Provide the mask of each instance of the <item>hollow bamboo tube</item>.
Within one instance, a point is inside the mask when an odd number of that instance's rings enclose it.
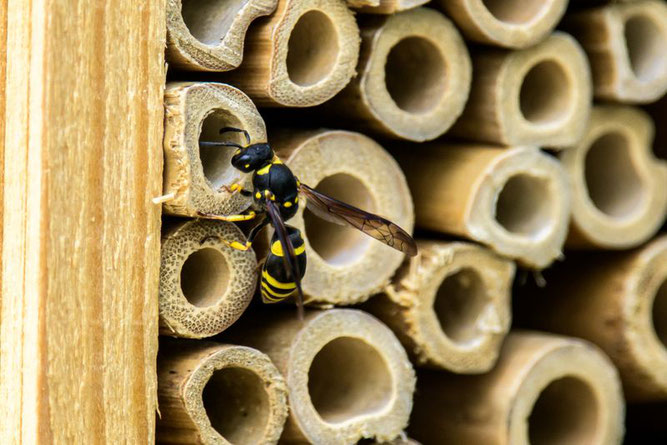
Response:
[[[359,12],[368,13],[389,15],[415,8],[426,4],[430,0],[347,0],[349,7],[357,9]]]
[[[639,245],[654,235],[663,223],[667,209],[667,164],[654,158],[651,147],[655,127],[650,117],[639,109],[615,106],[594,107],[586,134],[579,144],[560,153],[560,159],[569,177],[572,195],[572,217],[567,247],[618,249],[627,248]]]
[[[406,353],[392,332],[377,319],[362,311],[347,309],[333,309],[325,311],[307,311],[304,321],[299,321],[294,311],[272,311],[266,317],[243,321],[225,334],[228,339],[260,350],[267,354],[285,377],[289,394],[290,413],[280,442],[287,443],[352,444],[363,438],[374,438],[380,442],[392,440],[401,434],[407,423],[412,406],[412,396],[415,384],[414,372]]]
[[[418,8],[398,14],[366,21],[361,24],[362,48],[357,70],[359,75],[351,81],[342,93],[325,106],[325,111],[339,119],[344,119],[351,125],[374,131],[385,135],[417,141],[431,140],[444,133],[462,112],[469,93],[471,78],[471,62],[466,46],[453,24],[443,14],[428,8]]]
[[[364,307],[391,328],[400,340],[416,364],[445,369],[459,373],[474,374],[488,371],[495,363],[503,340],[509,329],[511,317],[511,286],[515,268],[512,262],[499,257],[488,250],[471,244],[428,241],[418,241],[419,255],[409,259],[402,267],[384,293],[370,300]]]
[[[473,79],[469,98],[463,113],[457,122],[450,130],[450,134],[466,139],[510,145],[521,145],[525,144],[554,147],[573,145],[583,136],[591,106],[591,77],[585,54],[577,42],[570,36],[561,32],[554,32],[547,39],[532,47],[523,50],[511,51],[496,49],[480,49],[473,57]]]
[[[452,18],[468,39],[481,43],[510,48],[523,48],[531,46],[541,41],[553,30],[564,14],[567,4],[567,0],[550,0],[527,2],[520,0],[439,0],[435,2]]]
[[[521,323],[587,339],[597,344],[609,355],[619,369],[623,380],[626,397],[634,401],[667,399],[667,236],[664,235],[633,251],[571,257],[547,276],[547,286],[538,300],[527,298],[521,300]]]
[[[224,71],[231,70],[239,66],[242,60],[245,35],[250,24],[255,18],[270,14],[275,8],[278,0],[212,0],[204,2],[193,0],[166,0],[167,28],[167,45],[166,54],[168,63],[180,69],[203,71]]]
[[[359,30],[352,13],[341,0],[279,0],[276,10],[270,17],[258,23],[249,30],[246,40],[247,49],[244,60],[239,68],[225,75],[225,79],[247,93],[260,106],[273,106],[307,107],[325,102],[341,90],[354,75],[359,53]]]
[[[404,175],[395,160],[379,145],[371,139],[359,133],[335,130],[321,130],[312,132],[294,131],[275,133],[272,142],[277,154],[286,162],[300,181],[324,193],[364,210],[378,214],[394,222],[408,232],[412,231],[414,220],[412,200]],[[302,283],[308,302],[343,305],[362,302],[385,287],[404,258],[403,254],[353,228],[325,221],[305,209],[305,202],[301,202],[299,212],[288,222],[305,233],[305,242],[308,261],[308,268]]]
[[[237,127],[247,130],[252,141],[266,141],[266,130],[262,119],[251,100],[241,91],[228,85],[216,83],[196,83],[178,82],[168,84],[165,92],[164,175],[163,189],[164,195],[173,194],[173,198],[163,204],[165,213],[187,216],[197,216],[198,212],[225,215],[237,213],[248,207],[252,201],[238,193],[231,194],[219,187],[236,183],[249,184],[251,176],[242,173],[231,165],[231,158],[234,152],[234,148],[199,148],[199,141],[233,141],[240,144],[246,143],[242,135],[235,133],[218,134],[222,127]]]
[[[162,334],[191,338],[201,338],[214,335],[224,330],[238,319],[252,299],[258,278],[256,257],[252,250],[242,251],[230,247],[221,240],[245,243],[245,237],[238,227],[231,223],[216,221],[192,220],[173,226],[162,239],[159,293],[160,330]]]
[[[410,435],[426,444],[439,443],[474,444],[536,444],[540,443],[569,444],[620,444],[623,436],[624,401],[617,372],[606,356],[592,345],[581,340],[531,332],[513,332],[507,338],[497,364],[489,373],[477,376],[470,376],[425,372],[419,374],[414,408],[410,422]]]
[[[638,1],[620,4],[612,4],[602,7],[573,14],[566,22],[567,30],[577,38],[588,54],[594,82],[594,91],[596,98],[631,103],[647,103],[656,100],[667,91],[667,5],[661,1]]]
[[[157,444],[228,444],[241,445],[274,444],[278,441],[288,414],[287,401],[287,387],[284,379],[268,357],[259,351],[248,347],[207,342],[172,341],[162,343],[158,360],[158,397],[160,413],[157,424]]]
[[[413,148],[402,146],[393,151],[404,171],[414,198],[417,226],[431,230],[458,235],[485,244],[498,253],[515,259],[528,268],[543,269],[559,256],[566,236],[570,207],[570,199],[566,176],[559,162],[531,147],[503,148],[478,145],[445,145],[441,143],[429,143]]]

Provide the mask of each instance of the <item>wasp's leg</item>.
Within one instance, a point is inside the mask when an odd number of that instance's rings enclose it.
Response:
[[[222,221],[233,222],[248,221],[253,219],[257,216],[256,212],[251,210],[247,213],[241,214],[224,216],[220,215],[211,214],[200,212],[198,212],[198,216],[209,219],[219,220]]]
[[[248,144],[250,144],[251,140],[250,136],[246,130],[233,127],[224,127],[219,130],[219,134],[222,134],[226,132],[237,132],[242,133],[245,137]]]
[[[233,183],[231,186],[225,185],[221,186],[219,190],[224,190],[231,194],[237,193],[237,192],[244,196],[248,197],[252,197],[252,192],[248,191],[250,190],[245,190],[242,185],[237,183]]]
[[[200,246],[207,242],[212,240],[216,240],[219,242],[237,250],[245,251],[249,249],[251,245],[251,242],[241,243],[237,241],[228,241],[224,239],[217,235],[209,235],[200,240]]]

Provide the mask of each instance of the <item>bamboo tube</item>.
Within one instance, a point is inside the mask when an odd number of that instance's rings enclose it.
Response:
[[[272,141],[275,151],[290,167],[300,181],[326,194],[367,211],[379,214],[394,222],[410,233],[414,223],[412,199],[404,176],[396,161],[379,145],[371,139],[359,133],[335,130],[321,130],[313,132],[288,131],[282,134],[275,132]],[[288,223],[304,232],[308,266],[302,285],[309,302],[342,305],[362,302],[385,287],[403,259],[404,255],[355,229],[325,221],[308,211],[304,211],[305,205],[302,201],[299,211]]]
[[[157,424],[157,444],[228,444],[241,445],[274,444],[278,441],[288,414],[286,385],[284,379],[268,357],[259,351],[248,347],[204,342],[180,342],[162,343],[158,363],[158,397],[160,412]]]
[[[251,176],[242,173],[231,165],[231,158],[234,152],[234,148],[199,148],[199,140],[214,141],[224,140],[245,144],[244,138],[236,133],[218,134],[222,127],[237,127],[247,130],[252,141],[266,141],[266,130],[262,119],[254,105],[242,91],[228,85],[216,83],[189,83],[179,82],[168,84],[165,94],[165,121],[164,150],[165,157],[163,191],[165,195],[174,194],[174,198],[164,204],[164,212],[186,216],[197,216],[199,212],[223,215],[238,213],[249,206],[251,201],[238,193],[232,194],[220,187],[234,183],[249,184]]]
[[[203,71],[224,71],[231,70],[239,66],[243,58],[243,48],[246,31],[255,18],[270,14],[275,8],[278,0],[213,0],[204,2],[192,0],[166,0],[167,26],[167,43],[166,56],[171,65],[181,69]]]
[[[471,78],[471,63],[465,44],[453,24],[443,15],[429,8],[418,8],[384,18],[364,21],[361,26],[362,48],[357,70],[359,74],[338,96],[325,106],[325,111],[339,120],[345,120],[351,125],[374,131],[384,135],[418,141],[431,140],[444,133],[462,112],[469,93]]]
[[[661,1],[639,1],[620,4],[611,4],[600,8],[584,11],[574,14],[566,21],[567,29],[579,40],[589,57],[594,83],[594,91],[596,98],[631,103],[647,103],[656,100],[667,91],[667,5]]]
[[[383,294],[370,300],[363,308],[374,314],[394,331],[416,364],[446,369],[459,373],[473,374],[487,372],[495,363],[503,340],[509,329],[511,317],[511,286],[515,268],[512,262],[501,258],[486,249],[471,244],[419,241],[419,255],[411,258],[402,267]]]
[[[266,318],[250,320],[224,334],[236,341],[263,351],[271,358],[286,379],[289,395],[290,413],[280,443],[315,443],[325,445],[353,444],[363,438],[374,438],[378,441],[390,441],[400,435],[407,424],[412,405],[412,398],[415,382],[414,372],[405,352],[391,330],[363,310],[333,309],[325,311],[307,311],[304,321],[299,321],[292,310],[280,312],[274,309]]]
[[[231,223],[216,221],[192,220],[178,224],[167,232],[162,241],[159,295],[160,330],[162,334],[191,338],[201,338],[218,334],[236,321],[252,299],[258,278],[256,261],[254,252],[235,250],[221,241],[245,243],[245,237],[238,227]]]
[[[393,151],[404,171],[414,197],[417,225],[423,228],[457,235],[485,244],[498,253],[515,259],[528,268],[543,269],[559,256],[566,236],[570,207],[570,199],[566,176],[559,162],[529,146],[505,149],[479,145],[445,145],[441,143],[429,143],[414,149],[404,146]]]
[[[276,10],[271,16],[251,28],[246,39],[247,49],[243,63],[239,68],[225,75],[225,79],[247,93],[260,106],[273,106],[307,107],[325,102],[341,90],[354,75],[359,53],[359,30],[352,13],[341,0],[279,0]]]
[[[456,23],[468,39],[482,43],[510,48],[523,48],[531,46],[543,40],[555,27],[565,12],[568,0],[549,0],[526,2],[522,0],[438,0],[437,2]]]
[[[592,345],[581,340],[530,332],[513,332],[507,338],[496,367],[487,374],[476,376],[452,375],[430,372],[420,373],[409,431],[412,436],[425,443],[488,444],[620,444],[623,436],[624,401],[617,372],[606,356]]]
[[[430,0],[347,0],[349,7],[354,8],[364,13],[382,14],[389,15],[415,8],[426,4]]]
[[[650,117],[640,110],[628,107],[600,106],[593,109],[589,126],[584,138],[578,145],[560,153],[561,162],[569,176],[572,194],[572,219],[567,243],[567,247],[619,249],[637,246],[652,237],[663,223],[667,209],[667,164],[656,160],[651,151],[654,127]]]
[[[546,277],[548,285],[538,301],[532,298],[522,299],[520,321],[524,324],[584,338],[596,343],[609,355],[619,369],[623,380],[626,398],[633,401],[667,399],[667,236],[664,235],[633,251],[612,254],[584,255],[570,258]]]
[[[470,95],[463,114],[450,131],[452,135],[467,139],[510,145],[521,145],[525,144],[554,147],[573,145],[582,137],[589,115],[591,104],[591,82],[588,64],[583,50],[571,36],[561,32],[555,32],[544,41],[532,47],[518,51],[508,51],[497,49],[482,49],[473,55],[473,78]]]

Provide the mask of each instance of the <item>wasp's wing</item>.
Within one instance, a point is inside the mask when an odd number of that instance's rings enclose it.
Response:
[[[267,198],[265,200],[267,209],[273,226],[280,242],[284,253],[283,258],[284,267],[296,285],[297,289],[297,303],[299,319],[303,320],[304,313],[303,304],[304,298],[301,285],[301,273],[294,249],[279,211],[276,207],[274,202]]]
[[[413,238],[399,226],[384,218],[367,212],[323,194],[302,183],[298,189],[307,199],[307,208],[322,219],[339,224],[352,226],[387,245],[407,254],[413,256],[417,254],[417,247]]]

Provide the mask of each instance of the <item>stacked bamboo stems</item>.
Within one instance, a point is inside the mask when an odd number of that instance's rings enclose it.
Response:
[[[300,107],[324,104],[313,110],[330,126],[345,126],[381,137],[422,141],[445,135],[476,142],[461,144],[438,141],[426,144],[382,142],[398,160],[397,166],[377,143],[361,133],[336,130],[270,129],[269,143],[304,183],[412,228],[412,195],[417,226],[425,239],[439,232],[486,246],[420,239],[420,256],[399,266],[402,256],[355,233],[316,221],[302,208],[291,222],[305,234],[310,267],[304,281],[308,303],[323,306],[359,303],[380,292],[362,307],[390,326],[416,365],[478,376],[459,376],[441,371],[419,371],[422,392],[411,421],[410,435],[424,443],[441,443],[444,437],[459,441],[598,440],[614,444],[622,439],[623,400],[616,372],[602,353],[581,341],[522,332],[510,333],[510,289],[516,261],[520,266],[541,270],[563,256],[564,241],[567,248],[624,249],[644,242],[655,234],[664,218],[666,169],[647,154],[652,132],[649,120],[634,108],[591,107],[594,84],[596,98],[612,98],[600,93],[599,68],[580,21],[591,10],[565,16],[566,32],[551,32],[565,11],[565,1],[546,1],[537,10],[522,9],[519,2],[440,1],[443,12],[449,13],[465,38],[503,48],[475,47],[472,51],[472,83],[469,96],[468,52],[450,22],[436,11],[399,2],[347,1],[357,12],[358,29],[349,25],[352,16],[341,1],[299,2],[279,0],[275,14],[250,26],[243,65],[220,77],[249,95],[260,107]],[[403,417],[412,392],[407,376],[399,398],[378,395],[387,390],[386,373],[411,370],[402,347],[382,324],[358,311],[309,311],[302,326],[291,311],[266,314],[251,311],[221,337],[226,342],[252,346],[269,355],[287,381],[291,413],[281,440],[317,443],[352,443],[365,437],[390,442],[407,426]],[[627,25],[635,15],[661,31],[662,10],[641,0],[621,15],[626,29],[604,24],[610,42],[625,31],[630,53],[619,56],[611,48],[602,59],[626,57],[638,77],[652,77],[651,95],[659,89],[660,43]],[[612,182],[630,204],[643,195],[638,227],[615,215],[605,238],[596,225],[582,236],[577,205],[594,203],[598,211],[614,200]],[[184,171],[179,187],[165,188],[165,196],[192,193],[187,177],[198,169],[183,170],[184,160],[172,161],[174,171]],[[210,190],[224,195],[218,198],[219,214],[235,213],[249,204],[240,200],[233,211],[221,183],[208,181]],[[254,106],[235,116],[230,106],[215,105],[231,113],[242,128],[256,120]],[[633,386],[643,371],[627,371],[612,353],[626,389]],[[578,189],[572,177],[582,177],[582,157],[600,174],[584,172],[586,187]],[[392,66],[391,53],[405,41],[414,43]],[[338,382],[353,387],[348,399],[333,397]],[[440,22],[455,39],[433,37]],[[262,118],[252,142],[266,141]],[[649,92],[640,98],[612,97],[621,102],[646,102]],[[439,104],[426,111],[419,107],[421,97]],[[613,143],[601,133],[622,134],[623,143]],[[402,407],[384,419],[380,406]],[[572,360],[557,371],[539,363],[553,363]],[[558,160],[540,151],[538,147],[558,149]],[[604,343],[588,334],[567,332],[589,338],[610,354]],[[463,415],[452,415],[454,405],[466,407]],[[366,322],[389,340],[380,342]],[[220,159],[217,165],[234,175],[232,168]],[[418,89],[411,86],[412,78],[425,80]],[[365,371],[377,378],[373,382],[360,378]],[[494,403],[508,396],[517,404]],[[599,147],[600,156],[590,157],[591,147]],[[304,384],[304,374],[321,383]],[[173,214],[194,215],[173,206]],[[632,159],[630,174],[622,156]],[[662,397],[654,387],[642,391]],[[654,326],[660,338],[662,317]],[[428,112],[440,117],[429,123]],[[570,194],[574,213],[570,222]],[[493,413],[481,408],[490,403]],[[202,155],[190,149],[193,159]],[[192,127],[201,126],[201,115]]]

